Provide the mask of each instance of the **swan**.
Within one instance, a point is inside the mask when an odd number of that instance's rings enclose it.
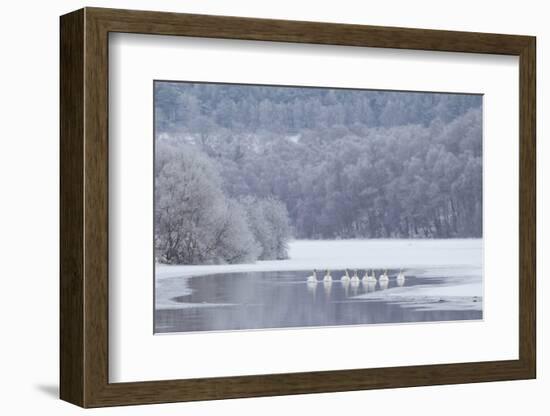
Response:
[[[365,282],[376,282],[377,280],[375,274],[373,270],[371,270],[372,274],[373,275],[369,275],[367,270],[365,270],[365,274],[362,280]]]
[[[307,282],[312,283],[316,283],[318,281],[317,278],[317,272],[315,268],[313,271],[313,274],[307,277]]]
[[[330,273],[330,270],[328,269],[327,268],[326,273],[323,280],[326,282],[328,282],[332,281],[332,277]]]
[[[347,270],[346,268],[345,273],[340,279],[341,281],[345,282],[349,282],[350,280],[349,274],[348,272],[348,268]]]
[[[351,281],[355,283],[359,282],[359,278],[357,273],[357,269],[356,268],[351,279]]]
[[[389,278],[387,274],[387,270],[385,270],[383,274],[379,277],[379,281],[382,282],[388,282],[389,280]]]
[[[405,280],[405,276],[402,269],[401,268],[397,276],[397,280],[405,281],[403,280]]]

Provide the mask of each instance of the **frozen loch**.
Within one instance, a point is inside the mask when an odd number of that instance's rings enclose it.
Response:
[[[481,239],[389,239],[385,240],[296,240],[289,243],[289,260],[259,261],[252,264],[178,266],[156,264],[155,271],[155,333],[214,331],[357,325],[476,320],[482,319],[483,291],[483,243]],[[309,278],[315,271],[315,280]]]

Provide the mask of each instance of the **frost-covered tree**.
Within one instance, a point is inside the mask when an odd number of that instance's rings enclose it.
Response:
[[[245,209],[235,200],[227,199],[217,226],[214,231],[211,241],[211,245],[216,254],[214,259],[218,262],[231,263],[244,263],[256,261],[261,251],[261,247],[255,239],[253,234],[248,225]],[[206,261],[203,258],[202,262]]]
[[[480,237],[482,233],[482,99],[477,95],[355,90],[160,82],[155,85],[156,136],[179,138],[173,141],[174,146],[193,147],[196,161],[204,160],[218,175],[199,187],[210,202],[204,214],[206,218],[221,218],[229,209],[228,200],[239,201],[246,212],[247,226],[259,248],[259,259],[283,258],[290,227],[297,238],[429,238]],[[197,229],[204,230],[209,221],[201,220]],[[174,241],[167,238],[162,245],[169,249]],[[217,257],[208,254],[208,262]]]
[[[261,248],[260,260],[279,260],[288,258],[288,242],[291,237],[291,228],[288,213],[284,204],[272,197],[268,198],[260,199],[248,196],[242,199],[242,203],[247,212],[249,225],[255,237]]]
[[[177,145],[161,140],[157,144],[155,162],[155,240],[157,258],[168,263],[193,264],[216,263],[224,262],[233,263],[253,260],[257,257],[259,249],[247,224],[245,211],[236,202],[226,198],[221,190],[221,180],[210,160],[190,145]]]
[[[270,249],[273,258],[279,260],[288,258],[288,241],[291,236],[291,228],[287,210],[284,204],[280,201],[272,197],[260,201],[264,216],[270,228],[271,241],[272,243]]]

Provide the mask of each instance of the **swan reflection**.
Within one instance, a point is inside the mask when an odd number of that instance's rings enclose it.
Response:
[[[312,294],[312,295],[316,295],[315,294],[317,287],[317,282],[308,281],[307,284],[306,282],[308,292]]]
[[[351,289],[351,293],[353,297],[354,296],[358,294],[358,290],[360,285],[360,282],[358,281],[351,281],[350,285]]]
[[[376,289],[376,281],[363,281],[363,288],[367,293],[372,292],[374,292]]]
[[[323,284],[324,291],[326,296],[329,298],[332,290],[332,281],[324,281]]]
[[[341,283],[344,290],[344,293],[347,298],[349,296],[349,292],[350,282],[349,280],[342,280]]]

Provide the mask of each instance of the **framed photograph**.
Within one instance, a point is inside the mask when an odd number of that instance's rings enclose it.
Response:
[[[524,379],[536,378],[535,171],[535,37],[92,8],[84,8],[61,17],[61,306],[61,399],[85,407],[93,407]]]

